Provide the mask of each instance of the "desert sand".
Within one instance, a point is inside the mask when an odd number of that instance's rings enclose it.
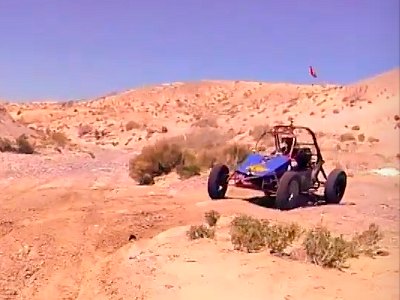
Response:
[[[400,115],[399,98],[399,68],[346,86],[327,84],[299,85],[284,83],[233,81],[207,81],[165,84],[130,90],[86,101],[18,103],[2,102],[0,109],[0,137],[13,141],[22,134],[26,135],[37,151],[34,155],[0,151],[0,299],[267,299],[399,299],[399,175],[387,176],[370,171],[381,168],[399,168],[400,151],[399,146]],[[288,123],[291,117],[297,125],[309,126],[317,132],[328,171],[339,165],[349,174],[347,191],[340,205],[322,205],[297,208],[289,211],[281,211],[253,203],[252,197],[261,196],[259,192],[232,188],[228,190],[229,199],[211,201],[207,194],[206,184],[208,171],[186,180],[180,180],[175,173],[158,178],[153,186],[139,186],[128,174],[128,162],[145,146],[166,138],[214,129],[240,143],[255,143],[251,133],[256,126]],[[247,253],[234,250],[229,237],[229,224],[233,217],[241,213],[276,221],[294,221],[309,229],[322,221],[333,233],[348,235],[364,230],[372,222],[379,225],[384,235],[381,245],[389,254],[383,257],[350,259],[350,268],[344,270],[326,269],[303,260],[292,260],[271,255],[266,251]],[[186,232],[190,225],[202,224],[204,213],[212,209],[222,213],[215,239],[188,240]]]

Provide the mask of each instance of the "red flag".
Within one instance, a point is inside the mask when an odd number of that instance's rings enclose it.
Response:
[[[313,67],[311,66],[309,66],[309,72],[312,77],[317,78],[316,72],[315,71]]]

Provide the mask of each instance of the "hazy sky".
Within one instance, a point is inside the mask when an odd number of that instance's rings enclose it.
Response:
[[[23,100],[48,98],[64,100],[95,97],[107,93],[155,83],[209,79],[232,79],[297,82],[309,82],[313,79],[308,74],[308,65],[314,65],[322,81],[346,83],[358,80],[399,66],[399,0],[389,0],[200,0],[0,0],[0,99]]]

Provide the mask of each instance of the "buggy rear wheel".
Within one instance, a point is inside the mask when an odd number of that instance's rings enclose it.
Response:
[[[347,176],[345,172],[343,170],[339,169],[335,169],[330,172],[330,173],[325,184],[325,188],[324,193],[326,203],[331,204],[339,204],[342,199],[344,195],[347,184]]]
[[[284,173],[279,182],[277,191],[275,204],[278,209],[282,210],[286,210],[291,209],[296,207],[296,201],[301,191],[301,178],[299,174],[295,172],[287,171],[289,172]]]
[[[227,190],[228,184],[229,173],[229,169],[226,165],[220,164],[216,164],[211,170],[208,179],[208,193],[211,199],[215,200],[224,198]]]

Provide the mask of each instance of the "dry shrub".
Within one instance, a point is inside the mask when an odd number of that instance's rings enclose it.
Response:
[[[231,241],[235,249],[249,252],[253,252],[261,250],[266,244],[265,239],[265,232],[267,224],[267,221],[263,221],[250,216],[245,215],[241,215],[235,218],[231,223],[231,228],[230,232],[231,236]]]
[[[371,143],[376,143],[380,141],[378,138],[372,137],[368,137],[368,142]]]
[[[29,141],[25,134],[23,134],[17,138],[16,141],[17,149],[15,150],[19,153],[24,154],[32,154],[36,151],[34,151],[34,147]]]
[[[252,137],[256,140],[258,140],[265,131],[269,131],[270,130],[270,126],[268,125],[256,125],[249,133],[251,137]]]
[[[348,94],[347,92],[347,97],[343,98],[342,101],[350,103],[352,105],[361,101],[364,101],[367,89],[368,88],[364,86],[360,86],[360,87],[347,88]]]
[[[153,178],[171,172],[176,167],[181,164],[183,164],[184,156],[183,150],[181,145],[174,143],[170,143],[167,141],[161,141],[156,144],[144,147],[139,155],[131,159],[129,163],[129,176],[134,179],[138,180],[142,184],[147,184],[143,182],[144,177],[149,177]]]
[[[233,165],[239,162],[242,162],[251,151],[250,150],[248,146],[242,145],[235,143],[231,144],[229,144],[224,147],[222,147],[221,152],[223,156],[225,163],[229,165]]]
[[[241,215],[233,219],[231,226],[231,241],[235,249],[250,252],[258,251],[265,247],[269,248],[271,253],[282,256],[286,252],[283,252],[305,233],[306,234],[302,241],[303,249],[297,249],[305,252],[309,260],[313,263],[324,267],[341,269],[348,267],[347,262],[348,258],[355,258],[362,254],[368,256],[383,255],[387,255],[388,252],[381,250],[377,243],[384,237],[377,224],[370,224],[368,229],[360,233],[355,234],[351,240],[346,240],[342,235],[334,236],[326,227],[320,226],[310,230],[306,231],[296,223],[286,224],[271,224],[266,220],[260,220],[250,216],[245,215]]]
[[[191,125],[193,127],[201,127],[201,128],[205,127],[209,127],[218,128],[218,124],[217,119],[216,117],[207,117],[198,120]]]
[[[354,141],[356,140],[355,136],[351,133],[343,133],[345,134],[341,134],[339,140],[340,138],[340,142]]]
[[[354,127],[353,125],[351,129],[356,131],[360,130],[360,126],[358,125],[354,125]]]
[[[203,238],[208,238],[213,239],[215,236],[215,228],[210,228],[205,225],[192,225],[188,231],[187,230],[187,235],[190,240],[193,240]]]
[[[135,129],[139,129],[141,127],[140,124],[134,121],[130,121],[125,125],[126,131],[129,131]]]
[[[365,140],[365,135],[362,133],[357,136],[359,137],[357,137],[359,142],[364,142]]]
[[[292,243],[302,235],[303,231],[299,225],[294,223],[288,224],[271,224],[266,220],[261,220],[245,215],[241,215],[234,219],[231,224],[231,241],[233,244],[235,249],[250,252],[258,251],[267,246],[272,254],[283,255],[288,246],[292,245]]]
[[[148,182],[152,183],[152,180],[144,180],[144,176],[155,178],[153,177],[164,175],[174,170],[184,179],[194,176],[199,175],[202,169],[211,167],[213,164],[221,162],[230,165],[242,160],[250,152],[247,146],[226,143],[227,137],[218,138],[218,135],[209,134],[205,134],[200,134],[196,133],[185,136],[178,136],[171,138],[161,140],[152,145],[143,148],[141,153],[129,161],[129,174],[131,178],[139,181],[139,183]]]
[[[265,231],[266,244],[272,253],[280,255],[284,255],[284,250],[289,246],[297,239],[302,235],[303,231],[299,225],[295,223],[289,224],[275,224],[266,226]]]
[[[69,141],[66,135],[62,132],[53,132],[50,134],[50,138],[57,146],[61,147],[65,147]]]
[[[194,164],[186,164],[188,165],[182,164],[177,166],[176,169],[177,174],[179,175],[181,179],[187,179],[191,177],[200,175],[201,170],[200,166],[197,165],[193,163]]]
[[[10,140],[6,138],[0,138],[0,152],[10,152],[14,151],[14,148]]]
[[[212,210],[205,213],[205,219],[207,224],[211,227],[217,226],[216,225],[220,217],[221,216],[219,212],[214,210]]]
[[[312,263],[325,267],[343,269],[341,268],[347,267],[346,262],[348,258],[353,257],[354,249],[352,244],[344,239],[343,236],[334,237],[328,229],[324,227],[316,227],[315,229],[309,230],[303,243],[308,257]]]
[[[334,237],[328,229],[324,227],[316,227],[315,229],[309,230],[303,244],[306,250],[307,255],[312,262],[318,265],[325,267],[342,269],[348,267],[346,263],[347,259],[351,258],[355,258],[362,254],[369,256],[380,255],[384,254],[384,252],[379,250],[378,242],[383,238],[383,234],[375,223],[371,223],[369,228],[361,233],[356,233],[350,241],[345,240],[342,235]]]
[[[382,233],[377,225],[373,223],[369,224],[369,228],[361,233],[356,233],[352,240],[352,241],[357,252],[357,254],[363,254],[371,257],[379,253],[380,249],[378,245],[379,241],[381,241],[383,237],[383,233]]]
[[[80,125],[78,129],[78,135],[79,137],[83,137],[83,136],[88,134],[92,132],[93,130],[92,126],[88,124],[83,124],[85,125]]]

